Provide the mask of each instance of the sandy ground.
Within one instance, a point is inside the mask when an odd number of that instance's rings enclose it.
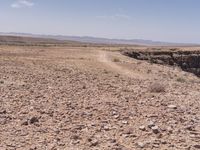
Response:
[[[28,47],[0,46],[0,150],[131,150],[144,149],[187,150],[200,149],[200,80],[192,74],[184,72],[177,68],[171,68],[167,66],[158,65],[132,59],[122,55],[116,51],[107,51],[101,48],[89,47],[82,48],[78,47],[67,47],[63,48],[55,47]],[[154,91],[159,87],[161,91]]]

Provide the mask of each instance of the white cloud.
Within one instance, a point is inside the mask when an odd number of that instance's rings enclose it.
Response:
[[[96,17],[102,19],[115,20],[127,20],[131,19],[131,17],[127,15],[123,14],[116,14],[114,15],[108,15],[98,16]]]
[[[34,6],[34,3],[30,0],[18,0],[12,4],[11,5],[12,8],[19,8],[26,7],[30,7]]]

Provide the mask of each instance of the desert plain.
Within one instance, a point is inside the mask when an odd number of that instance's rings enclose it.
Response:
[[[23,45],[6,45],[2,44],[0,47],[0,150],[132,150],[143,149],[148,150],[152,149],[163,150],[191,150],[200,149],[200,79],[193,74],[182,70],[178,67],[174,67],[131,58],[122,54],[122,50],[148,49],[148,47],[136,46],[123,46],[69,45],[60,46],[52,45],[41,45],[37,46]],[[179,47],[180,50],[187,50],[200,49],[199,47]]]

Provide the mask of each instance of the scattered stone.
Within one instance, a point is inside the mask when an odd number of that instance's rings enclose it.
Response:
[[[137,146],[140,148],[144,148],[145,147],[145,143],[139,142],[137,142]]]
[[[128,121],[124,120],[121,122],[124,124],[128,124]]]
[[[103,129],[106,131],[109,131],[110,129],[110,127],[106,125],[104,127],[103,125]]]
[[[160,130],[156,137],[159,139],[160,139],[164,136],[162,135],[164,134],[160,133]]]
[[[119,117],[119,115],[114,115],[113,117],[116,119],[120,118]]]
[[[79,140],[81,138],[77,135],[73,135],[72,137],[71,135],[71,139],[75,140]]]
[[[97,139],[93,139],[89,138],[88,141],[90,142],[90,146],[93,147],[93,146],[97,146],[99,142],[98,141]]]
[[[30,147],[30,150],[37,150],[37,147],[33,145]]]
[[[159,116],[156,114],[148,114],[147,117],[150,118],[157,118]]]
[[[129,149],[128,149],[124,146],[119,143],[115,143],[112,147],[113,150],[131,150]]]
[[[123,132],[123,134],[129,134],[127,135],[133,134],[134,130],[133,128],[126,128]]]
[[[26,126],[28,125],[28,120],[24,121],[21,123],[21,125]]]
[[[197,149],[200,149],[200,145],[198,144],[193,146],[193,147]]]
[[[57,128],[55,128],[54,131],[56,134],[59,134],[60,132],[61,131]]]
[[[165,141],[161,141],[161,143],[165,145],[166,144],[168,143]]]
[[[155,144],[153,144],[153,148],[159,148],[159,145]]]
[[[168,108],[173,109],[177,109],[177,106],[175,105],[168,105]]]
[[[146,127],[144,126],[140,126],[139,128],[140,130],[145,131],[146,129]]]
[[[188,127],[184,128],[190,131],[195,131],[195,126],[193,125],[189,125],[191,126],[186,126]]]
[[[155,124],[153,121],[150,121],[148,125],[149,128],[151,128],[156,125]]]
[[[112,115],[117,115],[118,114],[115,110],[114,112],[113,110]]]
[[[199,104],[199,81],[191,75],[187,73],[188,81],[188,85],[175,82],[177,76],[182,76],[181,70],[169,70],[168,67],[149,65],[148,63],[142,62],[142,64],[137,66],[137,61],[129,62],[128,58],[122,59],[124,63],[122,67],[129,68],[134,72],[134,66],[139,73],[145,72],[146,69],[153,70],[149,75],[149,78],[140,79],[128,77],[120,71],[120,78],[113,78],[116,71],[105,65],[101,65],[100,60],[94,61],[94,67],[90,69],[92,66],[93,60],[105,55],[109,59],[120,54],[103,51],[102,55],[99,46],[97,55],[92,51],[92,58],[85,59],[83,63],[89,65],[83,65],[79,62],[80,54],[87,58],[89,49],[82,52],[79,48],[71,50],[71,45],[67,55],[68,49],[64,47],[56,52],[52,49],[47,48],[45,55],[38,53],[41,47],[35,47],[32,51],[22,47],[17,48],[11,47],[12,51],[7,49],[7,47],[0,48],[0,55],[9,53],[9,57],[0,60],[0,76],[6,76],[6,79],[0,79],[0,132],[0,150],[7,149],[66,149],[111,149],[115,150],[148,149],[200,149],[200,128],[199,123],[200,119]],[[148,92],[148,85],[153,82],[159,82],[168,85],[167,93],[163,94],[157,94]],[[11,55],[15,55],[17,49],[21,53],[12,59]],[[101,73],[106,67],[108,74]],[[160,75],[160,79],[153,78]],[[163,83],[162,78],[167,79]],[[1,84],[1,80],[4,80],[4,84]],[[20,59],[22,54],[24,59]],[[190,83],[190,79],[195,81]],[[12,143],[16,147],[12,148]],[[31,148],[32,144],[36,145]],[[72,53],[76,54],[73,57]],[[173,100],[178,99],[178,101]]]
[[[4,125],[7,124],[7,120],[8,122],[7,118],[1,118],[0,116],[0,125]]]
[[[76,144],[80,143],[80,138],[81,140],[80,136],[76,135],[72,135],[70,138],[72,139],[72,144],[76,145]]]
[[[158,134],[159,132],[159,127],[158,126],[154,126],[150,129],[152,129],[153,133]]]
[[[122,134],[123,139],[124,138],[126,138],[130,137],[130,134]]]
[[[38,117],[32,117],[29,122],[31,124],[33,124],[39,122],[39,121]]]
[[[80,143],[80,141],[79,140],[76,140],[72,141],[72,145],[73,143],[75,145]]]
[[[6,114],[8,112],[5,110],[0,110],[0,114]]]
[[[173,133],[173,129],[171,127],[167,127],[167,130],[170,134]]]
[[[111,138],[110,143],[116,143],[116,139],[112,139]]]

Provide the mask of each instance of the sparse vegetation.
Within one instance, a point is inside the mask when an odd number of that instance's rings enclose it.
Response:
[[[160,83],[156,82],[154,83],[152,83],[149,88],[150,92],[153,93],[160,93],[165,92],[166,87],[164,87],[166,86]]]
[[[175,48],[171,48],[170,51],[177,51],[179,49]]]
[[[183,83],[187,81],[183,78],[179,77],[178,79],[177,77],[177,81]]]
[[[114,57],[113,62],[120,62],[120,59],[119,58],[115,58]]]

